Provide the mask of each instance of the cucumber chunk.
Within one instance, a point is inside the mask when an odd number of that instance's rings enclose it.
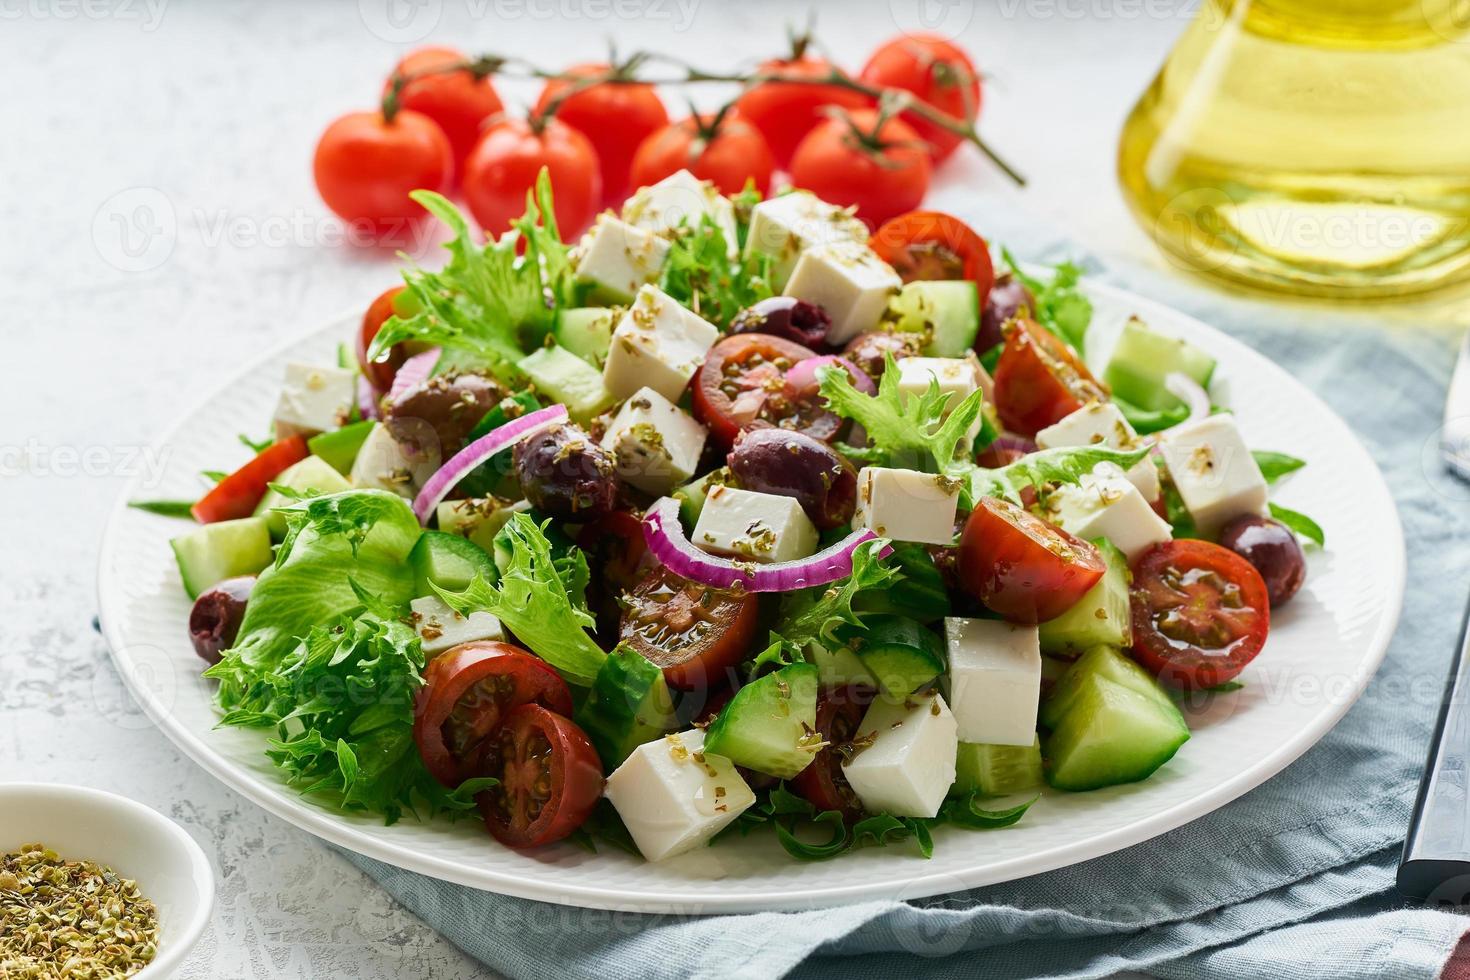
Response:
[[[1056,729],[1049,735],[1044,744],[1048,780],[1053,787],[1076,792],[1143,780],[1168,761],[1191,735],[1183,719],[1172,703],[1166,708],[1151,696],[1094,672],[1083,679]]]
[[[312,455],[297,462],[278,475],[271,483],[301,492],[313,491],[325,494],[335,493],[352,489],[350,482],[335,468],[322,458]],[[273,489],[269,488],[255,510],[255,515],[266,519],[272,538],[278,541],[285,537],[287,526],[285,515],[274,510],[289,506],[295,501]]]
[[[478,573],[489,582],[498,581],[499,572],[489,553],[466,538],[441,531],[425,530],[409,553],[407,560],[415,575],[415,595],[435,595],[431,583],[447,591],[459,592],[468,587]]]
[[[573,421],[587,421],[612,407],[614,399],[604,386],[601,372],[586,361],[561,346],[542,347],[519,361],[518,366],[535,385],[553,401],[564,404]]]
[[[951,795],[966,795],[977,792],[985,796],[1003,796],[1043,788],[1045,781],[1039,737],[1029,746],[997,745],[961,742],[958,747],[956,779]]]
[[[440,502],[436,510],[437,525],[440,531],[467,538],[488,552],[493,553],[495,538],[514,513],[530,510],[530,504],[524,500],[512,502],[496,497],[485,497]]]
[[[636,651],[620,645],[611,652],[601,666],[584,702],[578,708],[575,719],[596,749],[607,772],[616,769],[637,746],[658,738],[677,727],[672,698],[661,670]]]
[[[823,686],[846,686],[856,684],[867,686],[876,686],[876,681],[857,654],[845,646],[840,645],[830,649],[821,644],[815,643],[807,647],[808,660],[817,667],[820,681]]]
[[[553,330],[554,338],[559,345],[600,370],[606,359],[615,322],[615,310],[603,307],[584,307],[558,310]]]
[[[273,556],[271,538],[267,522],[263,517],[244,518],[203,525],[170,541],[186,591],[192,599],[224,579],[258,573],[271,564]]]
[[[707,729],[705,743],[706,752],[723,756],[740,766],[783,779],[792,778],[807,767],[821,747],[820,737],[815,730],[819,675],[816,667],[806,663],[796,663],[761,677],[742,687]]]
[[[1070,709],[1087,679],[1092,676],[1100,676],[1144,695],[1161,708],[1177,711],[1173,701],[1146,670],[1117,649],[1105,646],[1099,646],[1089,650],[1070,667],[1055,684],[1040,708],[1039,719],[1043,727],[1056,729]]]
[[[1136,317],[1126,323],[1104,371],[1104,379],[1118,398],[1147,411],[1162,411],[1180,405],[1181,401],[1164,387],[1164,379],[1169,373],[1180,372],[1207,388],[1216,363],[1213,357],[1187,341],[1156,332]]]
[[[899,331],[921,333],[926,337],[925,356],[953,358],[962,356],[973,347],[978,331],[981,313],[977,285],[968,279],[947,281],[916,281],[905,284],[890,301],[889,310],[896,320],[895,329]]]
[[[1131,646],[1130,574],[1125,555],[1104,538],[1093,541],[1108,564],[1106,573],[1076,604],[1060,616],[1039,625],[1040,646],[1044,652],[1078,654],[1100,644],[1122,648]]]
[[[345,477],[349,474],[360,450],[376,423],[371,419],[351,423],[341,428],[320,433],[308,439],[308,448],[311,453],[327,462],[334,469]]]
[[[884,693],[894,699],[902,699],[938,676],[945,667],[943,641],[932,631],[913,620],[903,616],[888,614],[877,614],[865,617],[863,628],[844,627],[836,634],[856,652],[863,665],[873,676]]]

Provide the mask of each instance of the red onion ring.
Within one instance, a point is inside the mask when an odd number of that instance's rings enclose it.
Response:
[[[500,452],[532,434],[568,418],[566,406],[558,404],[532,412],[504,424],[471,443],[449,460],[429,478],[413,503],[413,509],[421,524],[425,524],[443,499],[468,473]]]

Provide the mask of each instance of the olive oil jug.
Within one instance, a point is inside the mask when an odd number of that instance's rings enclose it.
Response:
[[[1184,267],[1250,285],[1305,295],[1366,298],[1408,295],[1470,280],[1470,0],[1203,0],[1200,10],[1125,123],[1119,149],[1119,174],[1125,197],[1143,227],[1172,260]]]

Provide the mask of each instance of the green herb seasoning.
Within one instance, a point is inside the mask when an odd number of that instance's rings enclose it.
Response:
[[[0,977],[28,980],[63,977],[73,980],[97,980],[130,976],[145,967],[155,957],[158,928],[157,907],[140,893],[135,882],[122,878],[109,869],[88,861],[65,860],[41,844],[27,844],[0,859]]]

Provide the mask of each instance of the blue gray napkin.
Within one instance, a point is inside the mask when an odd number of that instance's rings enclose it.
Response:
[[[1086,259],[1098,276],[1170,303],[1242,339],[1289,369],[1347,420],[1382,467],[1398,504],[1408,544],[1408,588],[1401,624],[1378,676],[1346,718],[1313,749],[1271,781],[1209,816],[1138,846],[1070,868],[1000,885],[913,902],[877,901],[818,911],[690,918],[559,909],[439,882],[348,853],[347,857],[462,949],[511,977],[778,977],[889,978],[897,976],[1096,977],[1131,969],[1171,978],[1429,978],[1436,977],[1470,922],[1456,914],[1402,906],[1391,894],[1395,866],[1470,580],[1470,492],[1440,474],[1432,449],[1455,340],[1448,334],[1378,319],[1328,317],[1319,309],[1250,300],[1139,270],[1110,269]],[[992,209],[973,196],[943,203],[1025,257],[1048,262],[1079,255],[1065,241],[1042,239],[1011,201]]]

